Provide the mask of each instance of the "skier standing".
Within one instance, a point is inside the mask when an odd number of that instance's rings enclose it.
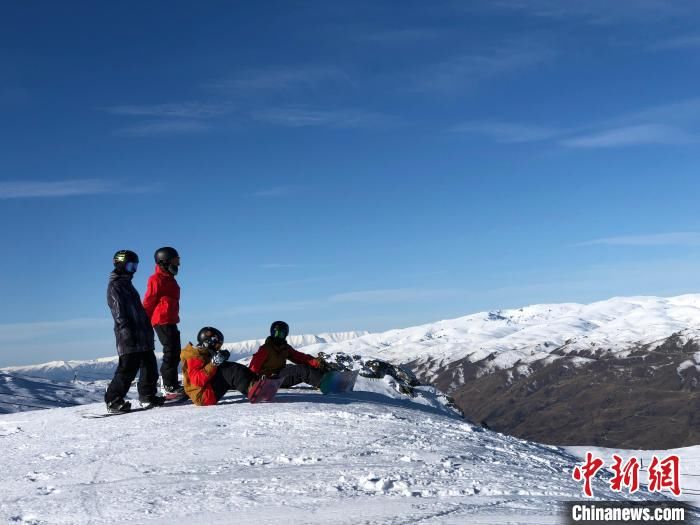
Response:
[[[310,355],[297,351],[287,343],[286,338],[289,333],[289,325],[283,321],[274,321],[270,328],[270,336],[266,338],[265,342],[254,355],[249,366],[250,370],[256,374],[270,377],[278,376],[283,379],[281,388],[288,388],[300,383],[305,383],[318,388],[324,373],[322,362]],[[287,360],[292,361],[296,365],[286,365]]]
[[[247,396],[248,390],[257,377],[244,365],[228,362],[230,352],[221,349],[224,339],[222,332],[212,327],[204,327],[199,332],[197,338],[197,347],[190,343],[183,349],[181,354],[183,374],[184,390],[195,405],[215,405],[229,389],[235,389]]]
[[[178,327],[179,315],[180,288],[175,278],[179,270],[180,258],[177,250],[171,247],[162,247],[155,252],[154,257],[156,265],[154,273],[149,277],[146,292],[143,299],[143,304],[163,348],[163,357],[160,372],[166,397],[184,395],[184,390],[178,381],[178,367],[180,363],[181,341]]]
[[[164,399],[156,394],[158,375],[157,362],[154,351],[154,332],[146,312],[141,303],[139,294],[132,284],[133,275],[137,270],[139,259],[135,252],[128,250],[119,250],[113,257],[114,269],[110,275],[107,291],[107,302],[114,320],[114,330],[119,361],[114,377],[108,387],[104,397],[109,413],[128,412],[132,405],[124,399],[137,373],[140,377],[137,386],[141,407],[148,408],[163,404]]]

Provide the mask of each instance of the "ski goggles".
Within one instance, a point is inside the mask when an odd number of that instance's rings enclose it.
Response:
[[[275,328],[272,334],[273,337],[279,339],[284,339],[288,336],[288,331],[286,331],[280,328]]]
[[[124,267],[127,273],[135,273],[137,270],[138,266],[138,262],[128,261],[130,262],[126,262]]]

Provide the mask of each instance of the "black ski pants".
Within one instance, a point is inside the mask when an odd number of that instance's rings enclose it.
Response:
[[[319,387],[323,373],[321,370],[302,364],[298,364],[296,365],[286,365],[279,373],[279,377],[283,379],[281,386],[281,388],[289,388],[292,386],[302,383],[308,384],[314,387]]]
[[[178,374],[178,369],[180,362],[181,343],[179,330],[176,324],[168,324],[166,325],[158,325],[154,327],[156,333],[163,348],[163,355],[160,370],[164,387],[176,387],[179,385]]]
[[[157,362],[154,351],[150,351],[131,353],[119,356],[119,362],[114,377],[109,385],[105,394],[105,402],[109,403],[119,398],[125,398],[138,372],[139,376],[137,387],[139,398],[147,398],[156,395],[158,372]]]
[[[211,381],[211,385],[213,389],[217,401],[221,399],[227,391],[233,389],[238,391],[247,397],[248,388],[252,380],[255,380],[255,374],[245,366],[238,363],[225,362],[220,365]]]

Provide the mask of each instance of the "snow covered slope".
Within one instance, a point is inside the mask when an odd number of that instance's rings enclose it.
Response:
[[[236,523],[274,524],[285,523],[369,524],[564,523],[560,503],[581,498],[581,484],[572,480],[571,471],[577,460],[559,448],[523,441],[475,427],[445,410],[383,395],[380,381],[374,381],[372,389],[339,396],[323,396],[311,390],[281,391],[275,403],[251,405],[238,394],[231,394],[214,407],[173,406],[104,419],[83,419],[81,413],[102,411],[100,404],[0,416],[0,444],[13,454],[4,454],[0,482],[0,522],[23,524],[87,524],[142,523],[167,525],[193,523],[221,524]],[[619,500],[622,496],[609,490],[602,479],[594,482],[594,492],[602,499]]]

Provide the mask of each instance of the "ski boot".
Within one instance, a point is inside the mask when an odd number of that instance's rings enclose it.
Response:
[[[118,398],[106,404],[108,414],[109,413],[125,413],[131,411],[131,402],[126,401],[122,398]]]
[[[146,409],[150,409],[150,408],[163,406],[165,399],[164,397],[156,395],[150,396],[139,396],[139,401],[141,408]]]

